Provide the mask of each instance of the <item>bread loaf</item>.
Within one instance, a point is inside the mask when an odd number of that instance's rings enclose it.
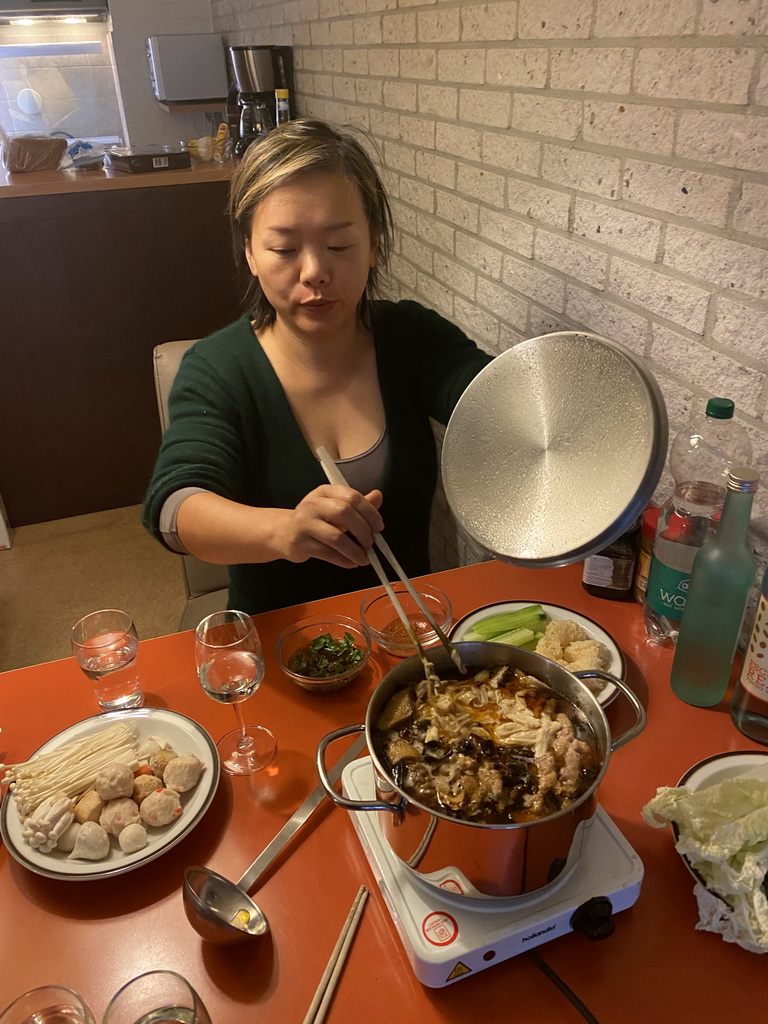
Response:
[[[56,169],[67,144],[66,139],[51,136],[39,135],[22,135],[7,139],[4,148],[4,164],[9,172],[14,173]]]

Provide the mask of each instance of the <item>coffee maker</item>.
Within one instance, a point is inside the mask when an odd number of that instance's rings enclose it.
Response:
[[[231,46],[228,50],[232,81],[227,102],[227,118],[234,151],[237,156],[241,156],[252,142],[272,129],[275,124],[275,89],[289,89],[290,112],[293,117],[293,64],[291,47],[281,46]]]

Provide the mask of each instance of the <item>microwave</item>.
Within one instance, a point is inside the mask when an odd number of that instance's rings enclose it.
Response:
[[[153,91],[159,101],[170,103],[199,102],[220,100],[223,106],[229,90],[224,44],[221,34],[211,33],[159,35],[148,37],[147,52]]]

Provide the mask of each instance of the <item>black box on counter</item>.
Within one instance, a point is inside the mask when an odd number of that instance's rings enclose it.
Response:
[[[141,173],[166,170],[189,168],[191,164],[191,157],[188,151],[167,146],[151,146],[141,148],[115,147],[106,151],[104,157],[106,165],[113,169],[133,173]]]

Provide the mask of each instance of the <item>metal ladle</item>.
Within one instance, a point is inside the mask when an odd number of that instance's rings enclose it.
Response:
[[[236,883],[204,866],[192,866],[185,871],[182,894],[185,913],[191,925],[204,940],[219,944],[230,944],[243,942],[261,937],[269,933],[269,923],[264,913],[247,894],[294,835],[305,823],[327,794],[324,785],[319,785],[308,797]],[[359,755],[365,746],[365,737],[361,736],[331,770],[330,777],[335,784],[345,767]]]

